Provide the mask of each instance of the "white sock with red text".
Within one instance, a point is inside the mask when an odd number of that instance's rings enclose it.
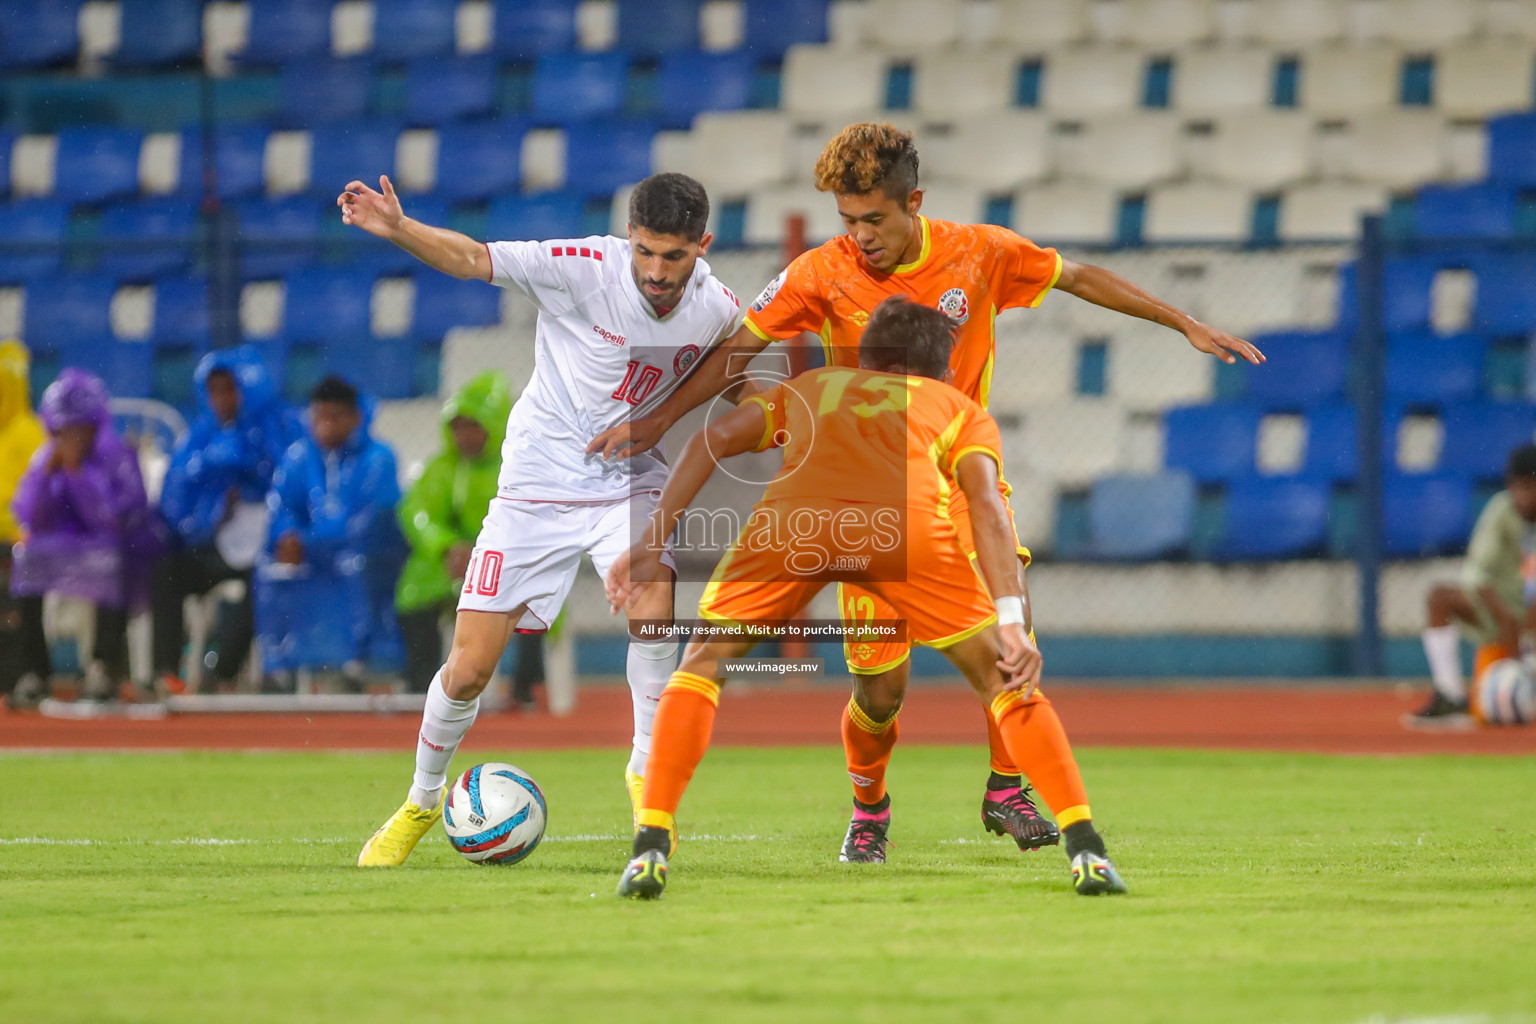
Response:
[[[1435,689],[1449,700],[1460,702],[1466,699],[1460,655],[1460,630],[1456,624],[1437,627],[1430,627],[1423,630],[1422,641]]]
[[[446,783],[448,768],[455,752],[477,716],[480,701],[478,696],[468,701],[457,701],[448,697],[442,685],[442,670],[438,671],[431,682],[426,699],[416,753],[416,766],[409,800],[417,806],[430,809],[436,805],[441,790]]]
[[[634,719],[634,731],[628,771],[636,775],[643,776],[650,749],[651,730],[659,700],[675,669],[678,646],[677,642],[643,643],[631,640],[628,646],[626,673],[632,696]]]

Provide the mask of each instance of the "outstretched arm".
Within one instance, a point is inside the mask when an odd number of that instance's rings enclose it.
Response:
[[[1207,325],[1152,295],[1129,281],[1104,268],[1063,259],[1061,272],[1055,287],[1094,304],[1169,327],[1182,333],[1197,350],[1216,356],[1229,364],[1236,362],[1238,355],[1255,365],[1264,362],[1265,356],[1250,343]]]
[[[1000,496],[997,464],[991,454],[972,450],[955,463],[955,479],[968,499],[978,567],[996,606],[1002,651],[998,663],[1010,689],[1022,689],[1027,700],[1039,683],[1043,663],[1039,650],[1029,638],[1024,622],[1023,599],[1019,578],[1013,532],[1006,507]]]
[[[376,191],[359,180],[351,181],[337,200],[344,224],[352,225],[395,244],[435,269],[460,279],[491,280],[492,268],[488,249],[484,244],[458,232],[426,225],[404,215],[401,203],[388,177],[380,176],[380,191]]]

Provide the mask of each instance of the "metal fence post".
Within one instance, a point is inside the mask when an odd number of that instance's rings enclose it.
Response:
[[[1385,362],[1385,340],[1382,315],[1384,247],[1382,218],[1378,214],[1363,217],[1360,249],[1356,267],[1358,323],[1354,344],[1352,395],[1357,415],[1359,533],[1355,558],[1358,576],[1359,616],[1351,669],[1358,676],[1379,676],[1384,674],[1379,602],[1379,584],[1383,554],[1383,484],[1382,433]]]

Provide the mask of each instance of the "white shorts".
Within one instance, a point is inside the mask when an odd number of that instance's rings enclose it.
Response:
[[[527,605],[516,628],[542,631],[553,623],[571,589],[583,554],[588,554],[599,576],[605,576],[613,561],[639,537],[660,495],[644,491],[625,500],[599,504],[572,504],[493,499],[473,551],[457,608],[464,610],[508,613]],[[676,569],[669,542],[662,563]]]

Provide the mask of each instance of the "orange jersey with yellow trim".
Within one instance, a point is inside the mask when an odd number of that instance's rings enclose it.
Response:
[[[1007,229],[998,226],[963,224],[919,217],[923,245],[915,261],[883,274],[870,267],[850,235],[843,235],[801,255],[761,293],[745,316],[746,326],[765,341],[782,340],[806,331],[820,335],[829,365],[857,367],[859,342],[871,312],[885,299],[898,295],[941,310],[958,324],[951,360],[955,388],[986,407],[989,398],[995,353],[994,319],[998,309],[1038,306],[1060,275],[1062,263],[1056,249],[1043,248]]]
[[[837,366],[811,370],[748,399],[764,408],[767,423],[757,451],[779,446],[784,449],[783,466],[765,490],[760,503],[840,502],[902,508],[948,521],[952,495],[959,494],[953,468],[960,457],[972,451],[983,451],[1001,466],[999,429],[991,416],[974,401],[944,382],[929,378]]]

